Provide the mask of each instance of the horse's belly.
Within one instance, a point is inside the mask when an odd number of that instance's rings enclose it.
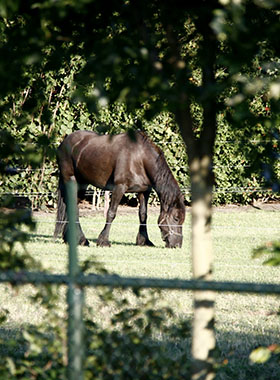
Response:
[[[134,184],[134,185],[129,187],[126,192],[129,193],[135,193],[147,191],[150,187],[151,186],[147,185]]]
[[[142,173],[140,174],[136,174],[132,175],[130,179],[127,181],[128,187],[127,192],[142,192],[147,191],[150,187],[151,189],[151,184],[148,178],[145,174],[146,173]]]

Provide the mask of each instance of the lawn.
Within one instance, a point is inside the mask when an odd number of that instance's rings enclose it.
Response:
[[[156,247],[150,248],[136,247],[135,243],[138,227],[137,209],[129,209],[129,213],[122,209],[111,228],[111,248],[96,248],[95,242],[104,224],[104,216],[100,213],[89,213],[81,218],[82,227],[92,246],[79,248],[79,257],[81,261],[94,258],[110,272],[123,276],[151,277],[191,279],[190,238],[190,214],[187,213],[184,228],[184,241],[182,249],[165,249],[157,225],[158,210],[150,210],[148,222],[149,235]],[[261,365],[251,365],[248,358],[252,349],[262,345],[280,344],[280,337],[279,298],[273,296],[241,295],[234,293],[219,293],[216,302],[216,335],[221,357],[225,365],[218,373],[217,378],[222,380],[231,379],[280,379],[280,363],[271,362]],[[252,210],[237,209],[218,209],[214,212],[213,223],[213,237],[215,257],[214,279],[221,281],[235,281],[280,283],[280,269],[262,265],[262,259],[252,259],[252,250],[267,241],[279,239],[280,221],[280,212],[250,209]],[[26,247],[35,259],[41,262],[44,268],[54,273],[64,273],[67,267],[67,248],[61,241],[53,242],[52,237],[55,215],[51,213],[39,213],[34,216],[37,221],[37,230],[33,233]],[[20,290],[13,290],[7,285],[1,285],[0,305],[9,311],[9,318],[0,331],[0,335],[6,339],[27,324],[37,324],[45,317],[41,309],[28,301],[27,296],[33,291],[31,286],[25,286]],[[163,291],[158,306],[167,305],[172,308],[176,317],[187,319],[192,316],[192,301],[191,292],[175,291]],[[96,311],[95,318],[104,319],[104,312],[101,305],[97,303],[94,289],[86,289],[86,301]],[[188,346],[190,341],[179,342]],[[102,312],[98,318],[98,311]],[[110,313],[109,309],[105,312]]]

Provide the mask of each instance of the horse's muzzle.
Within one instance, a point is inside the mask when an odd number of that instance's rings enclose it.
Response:
[[[182,234],[175,232],[171,230],[167,235],[166,233],[164,240],[166,244],[166,248],[181,248],[182,246],[183,238]]]
[[[173,242],[166,241],[166,248],[181,248],[182,246],[182,238],[181,241]]]

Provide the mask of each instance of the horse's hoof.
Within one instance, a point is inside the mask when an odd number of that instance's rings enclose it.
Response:
[[[149,240],[148,240],[145,245],[147,246],[154,247],[156,246]]]
[[[96,243],[98,247],[111,247],[111,245],[109,241],[109,240],[101,238],[98,238],[97,243]]]
[[[79,244],[79,245],[89,247],[90,245],[89,241],[86,239],[84,239],[80,241]]]
[[[154,247],[154,244],[147,238],[146,238],[143,236],[139,234],[138,233],[136,241],[136,245],[141,246],[147,246]]]

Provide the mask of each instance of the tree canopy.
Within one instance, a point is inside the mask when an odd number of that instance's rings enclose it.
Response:
[[[2,124],[7,125],[2,132],[2,144],[8,142],[10,159],[14,147],[16,155],[21,153],[35,164],[41,163],[44,156],[57,140],[57,136],[62,136],[73,128],[81,128],[85,125],[93,124],[97,114],[103,107],[116,101],[124,102],[128,110],[133,112],[135,125],[139,128],[144,119],[150,119],[161,111],[166,110],[174,114],[184,139],[191,141],[191,146],[201,145],[199,138],[208,130],[215,130],[215,117],[219,114],[235,128],[236,141],[254,138],[272,139],[272,143],[260,149],[247,149],[253,163],[259,164],[264,149],[267,157],[277,150],[277,136],[272,134],[279,133],[278,116],[280,85],[278,76],[279,62],[279,18],[277,1],[211,1],[179,2],[153,1],[148,4],[138,1],[108,1],[105,8],[101,1],[47,1],[38,2],[2,2],[0,10],[1,18],[1,41],[0,50],[2,59],[0,67]],[[35,156],[26,141],[37,145]],[[9,128],[16,130],[16,135],[10,132]],[[192,153],[188,147],[189,160]],[[42,147],[40,156],[38,146]]]
[[[53,154],[57,139],[75,128],[84,127],[99,129],[105,124],[104,132],[111,132],[113,128],[106,123],[104,108],[112,104],[125,104],[125,112],[115,112],[126,128],[142,128],[143,121],[150,120],[164,110],[173,116],[172,126],[178,129],[186,147],[188,170],[192,199],[192,246],[194,278],[211,279],[212,274],[211,219],[212,192],[214,184],[213,171],[215,140],[229,128],[234,139],[251,163],[248,172],[260,171],[260,161],[267,181],[279,191],[279,171],[273,162],[279,157],[279,114],[280,82],[279,78],[280,46],[279,0],[224,0],[168,1],[112,0],[107,2],[96,0],[24,1],[1,1],[0,8],[0,49],[1,111],[0,170],[6,172],[9,165],[43,165]],[[192,345],[195,359],[194,378],[210,368],[211,377],[213,361],[210,356],[215,344],[213,332],[213,299],[211,295],[196,294],[195,303],[196,307],[195,320],[200,326],[194,329],[194,337],[199,330],[209,343],[203,347],[199,342]],[[228,144],[226,140],[215,148],[221,163]],[[262,143],[256,150],[243,142],[251,138]]]

